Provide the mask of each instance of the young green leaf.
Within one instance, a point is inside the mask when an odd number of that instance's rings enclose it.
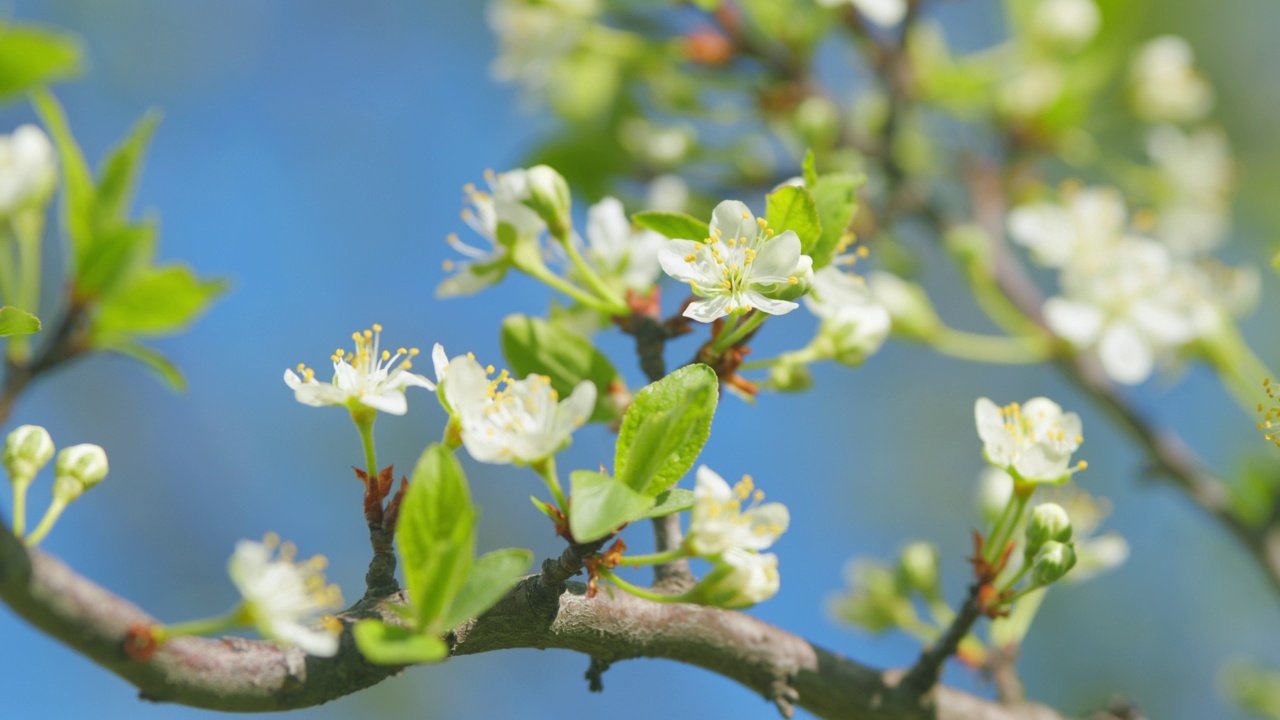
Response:
[[[418,631],[439,634],[445,631],[441,621],[468,577],[474,553],[475,514],[464,473],[456,458],[444,445],[433,444],[424,451],[413,473],[409,488],[402,503],[397,528],[396,541],[403,563],[403,570],[412,605],[415,624]]]
[[[6,100],[39,86],[51,84],[78,74],[81,68],[81,48],[73,36],[48,30],[25,26],[1,26],[0,31],[0,100]]]
[[[622,525],[641,516],[654,503],[654,499],[631,488],[620,479],[592,471],[581,470],[570,473],[571,499],[569,511],[570,530],[575,541],[579,543],[591,542],[607,536],[615,531]]]
[[[214,298],[227,288],[224,281],[207,281],[197,278],[191,269],[181,264],[171,264],[166,266],[147,268],[137,273],[115,292],[102,300],[100,312],[95,323],[95,329],[102,332],[127,332],[132,334],[153,336],[173,333],[187,326],[206,310]]]
[[[480,616],[498,602],[528,570],[533,560],[533,553],[527,549],[507,548],[488,553],[477,559],[473,565],[464,585],[454,599],[448,613],[441,624],[443,628],[451,631],[466,620]]]
[[[816,184],[818,177],[816,171],[816,163],[815,156],[811,148],[806,153],[802,165],[802,174],[807,188],[811,188]]]
[[[41,330],[41,321],[35,316],[23,310],[10,306],[0,307],[0,337],[14,335],[23,335],[35,333]]]
[[[693,491],[681,488],[671,488],[656,496],[654,505],[633,520],[663,517],[691,509],[695,503],[695,497]]]
[[[107,334],[94,333],[93,346],[100,350],[115,352],[138,361],[152,371],[175,391],[181,393],[185,392],[188,386],[184,375],[174,363],[157,350],[142,344],[126,335],[117,333]]]
[[[675,484],[693,464],[707,439],[718,400],[718,379],[712,369],[700,363],[681,368],[637,393],[625,415],[619,433],[615,456],[615,475],[635,491],[653,497]]]
[[[38,90],[32,93],[33,102],[54,143],[59,157],[64,195],[62,209],[63,223],[72,245],[73,255],[78,260],[93,241],[93,225],[96,190],[93,178],[80,148],[70,131],[63,109],[51,93],[45,90]]]
[[[591,418],[592,422],[613,422],[618,416],[617,406],[611,399],[610,387],[621,379],[605,355],[596,349],[591,341],[560,323],[550,323],[543,320],[522,315],[512,315],[503,320],[501,331],[501,343],[503,352],[511,368],[518,377],[522,378],[534,373],[549,376],[553,387],[561,397],[568,397],[579,383],[585,380],[591,381],[597,388],[597,402]]]
[[[633,221],[640,226],[654,231],[670,239],[686,239],[700,241],[710,235],[710,229],[707,223],[685,214],[659,211],[645,211],[637,213],[632,216]]]
[[[358,649],[372,663],[384,665],[405,665],[435,662],[447,657],[449,650],[447,644],[437,637],[386,624],[376,619],[365,619],[355,624],[352,630]]]
[[[769,194],[767,198],[767,221],[774,232],[779,234],[787,230],[793,231],[800,238],[802,254],[810,254],[822,235],[822,226],[813,197],[805,188],[790,185],[786,185]]]
[[[157,239],[157,225],[153,220],[131,225],[118,225],[109,229],[94,230],[94,240],[78,258],[75,280],[75,290],[78,297],[84,299],[97,298],[112,292],[138,269],[146,266],[154,255]]]
[[[857,209],[856,191],[865,181],[865,177],[848,173],[833,173],[821,176],[810,190],[821,222],[821,235],[809,254],[813,260],[813,266],[815,270],[825,266],[831,262],[841,237],[847,230]]]
[[[101,168],[98,179],[94,224],[97,229],[127,222],[129,210],[141,170],[142,163],[154,132],[161,119],[159,111],[150,111],[140,119],[125,140],[113,149]]]

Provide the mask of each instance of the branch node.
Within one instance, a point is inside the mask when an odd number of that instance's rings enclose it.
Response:
[[[769,684],[766,694],[766,698],[775,705],[782,717],[789,720],[795,715],[795,704],[799,702],[800,697],[799,692],[791,685],[791,677],[780,673]]]
[[[611,666],[612,662],[596,656],[591,656],[588,670],[584,673],[584,677],[588,682],[588,688],[590,692],[597,693],[603,692],[604,687],[602,679],[603,675]]]

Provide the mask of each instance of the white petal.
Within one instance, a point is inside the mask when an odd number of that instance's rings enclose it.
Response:
[[[801,244],[797,235],[792,231],[788,230],[764,243],[750,266],[751,283],[777,283],[786,282],[789,277],[796,275],[801,256]]]
[[[708,276],[698,263],[697,255],[701,244],[690,240],[671,240],[658,250],[658,262],[666,273],[678,281],[705,285],[714,283],[716,279]],[[695,256],[695,260],[691,262],[685,259],[691,255]]]
[[[378,394],[373,393],[367,394],[359,399],[362,404],[373,409],[395,415],[404,415],[407,411],[407,402],[404,392],[397,390],[389,390]]]
[[[1130,385],[1141,383],[1149,377],[1153,369],[1154,363],[1153,353],[1145,340],[1137,330],[1127,323],[1117,322],[1110,325],[1104,333],[1098,345],[1098,354],[1104,369],[1111,378],[1117,382]]]
[[[1078,347],[1087,347],[1095,341],[1101,331],[1104,320],[1104,312],[1092,305],[1060,297],[1053,297],[1045,301],[1043,310],[1046,322],[1054,333],[1065,339]]]
[[[449,362],[449,361],[444,349],[440,343],[436,343],[433,348],[432,357],[437,382],[443,382]]]
[[[751,238],[755,237],[758,232],[755,219],[746,205],[740,201],[732,200],[725,200],[718,204],[713,212],[710,228],[713,237],[721,238],[725,241],[744,237]],[[721,235],[715,234],[718,229]]]
[[[743,294],[747,304],[763,312],[773,315],[782,315],[790,312],[798,307],[798,303],[782,300],[768,298],[753,290],[748,290]]]
[[[718,502],[730,501],[733,497],[732,488],[717,472],[704,465],[697,468],[694,493],[696,499],[706,499]]]
[[[709,323],[728,314],[728,307],[732,301],[728,295],[719,295],[708,299],[692,302],[685,310],[683,315],[699,322]]]

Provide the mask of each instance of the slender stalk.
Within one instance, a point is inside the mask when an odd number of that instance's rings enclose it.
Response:
[[[13,529],[16,536],[21,537],[25,534],[26,526],[26,497],[31,481],[28,480],[24,481],[12,481],[13,491]]]
[[[378,475],[378,468],[373,428],[378,413],[372,409],[361,406],[350,410],[351,416],[361,436],[368,478],[372,480]]]
[[[29,547],[33,547],[39,544],[52,529],[68,504],[65,500],[60,500],[55,497],[37,526],[24,540],[25,544]]]
[[[564,294],[579,303],[610,315],[618,314],[618,308],[610,305],[599,298],[550,271],[545,265],[522,262],[517,262],[516,267],[533,278]]]
[[[684,595],[663,595],[628,583],[606,568],[600,568],[598,571],[602,577],[626,592],[646,600],[664,603],[676,603],[684,601]]]
[[[994,533],[984,548],[984,558],[989,562],[994,562],[998,558],[1015,531],[1032,493],[1021,493],[1016,488],[1009,501],[1014,511],[1008,523],[1001,528],[998,534]]]
[[[28,312],[38,315],[41,273],[41,241],[43,233],[44,216],[42,211],[24,211],[11,221],[16,241],[18,273],[13,291],[15,295],[14,304]],[[31,337],[23,335],[10,336],[7,350],[9,359],[17,364],[29,361],[31,354]]]
[[[240,605],[228,613],[223,615],[157,627],[152,630],[152,635],[157,641],[162,642],[173,637],[182,636],[206,636],[222,633],[234,628],[248,624],[248,618],[244,606]]]
[[[531,466],[544,481],[551,492],[561,512],[567,515],[568,511],[568,502],[558,477],[554,456],[552,456]]]
[[[641,555],[633,555],[623,556],[619,561],[619,565],[638,566],[662,564],[675,561],[690,556],[681,548],[676,548],[670,551]]]
[[[721,353],[751,333],[767,319],[768,315],[759,311],[755,311],[744,320],[738,323],[731,330],[727,324],[725,329],[717,336],[712,345],[712,351]]]
[[[1036,364],[1047,360],[1050,355],[1048,345],[1042,338],[1033,336],[1011,337],[976,334],[944,327],[932,338],[931,347],[942,354],[971,361],[996,364]]]
[[[609,287],[587,263],[574,243],[569,241],[563,241],[563,245],[572,263],[589,287],[605,302],[613,308],[611,315],[626,315],[628,311],[626,303]]]

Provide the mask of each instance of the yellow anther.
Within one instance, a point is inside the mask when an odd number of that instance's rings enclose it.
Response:
[[[391,357],[391,353],[387,350],[382,350],[381,357],[382,361],[386,361]]]
[[[363,333],[364,340],[368,340],[372,339],[373,334],[373,330],[366,329]]]
[[[696,254],[688,254],[684,259],[685,262],[693,263],[696,259]]]
[[[768,224],[765,218],[757,218],[757,223],[761,229],[768,228]]]
[[[373,332],[377,332],[378,333],[382,332],[383,328],[380,324],[374,323],[372,327]]]
[[[788,279],[788,284],[792,285],[796,285],[798,282],[798,278],[794,276],[789,276]]]
[[[865,258],[869,256],[870,252],[869,248],[864,245],[858,247],[855,252],[859,258]]]
[[[280,536],[274,532],[269,532],[263,536],[263,544],[269,548],[273,549],[280,544]]]
[[[491,374],[495,372],[495,368],[494,365],[490,364],[491,365],[487,365],[485,369],[487,374]]]
[[[414,357],[420,354],[419,348],[413,347],[415,348],[410,348],[408,354],[410,357]]]
[[[447,272],[451,272],[454,270],[455,264],[452,260],[447,259],[442,262],[442,269]]]
[[[730,247],[735,247],[737,242],[736,240],[731,238],[731,239],[727,241],[727,245]]]
[[[752,217],[750,213],[744,211],[742,214],[742,218],[745,219],[751,219],[751,216]]]

